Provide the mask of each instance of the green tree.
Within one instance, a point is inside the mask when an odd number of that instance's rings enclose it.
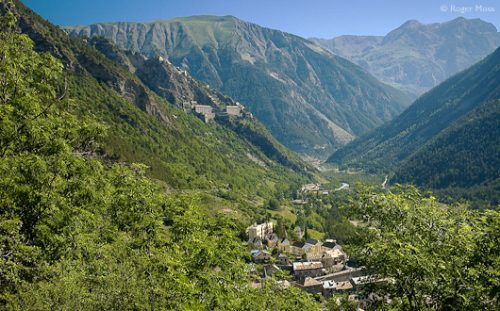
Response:
[[[285,221],[283,217],[279,216],[277,218],[277,222],[275,232],[278,236],[278,237],[283,238],[286,236],[286,232]]]
[[[280,209],[280,204],[278,200],[274,198],[271,198],[268,203],[267,205],[270,210],[276,211]]]
[[[356,256],[371,272],[386,280],[377,290],[383,295],[388,294],[401,300],[403,309],[412,310],[434,309],[447,310],[468,310],[479,309],[494,310],[498,308],[498,292],[491,291],[498,285],[499,253],[498,244],[490,244],[498,238],[498,216],[498,212],[492,211],[482,215],[460,206],[449,207],[438,203],[434,197],[425,197],[412,187],[393,189],[385,193],[379,193],[369,190],[363,190],[350,206],[353,216],[366,222],[362,243],[356,249]]]
[[[355,301],[351,301],[348,299],[348,295],[333,295],[327,302],[327,309],[330,311],[357,311],[358,309],[357,303]]]

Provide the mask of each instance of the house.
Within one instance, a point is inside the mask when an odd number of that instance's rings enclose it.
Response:
[[[308,238],[305,242],[306,244],[315,245],[322,243],[318,240],[310,238]]]
[[[278,242],[277,247],[280,251],[287,253],[288,253],[292,252],[290,250],[291,245],[290,241],[286,238],[283,238]]]
[[[288,266],[292,267],[292,262],[288,256],[284,254],[279,254],[277,260],[276,264],[280,266]]]
[[[268,247],[273,248],[277,246],[280,241],[280,240],[276,234],[275,233],[271,233],[267,238],[268,238],[267,243]]]
[[[206,123],[207,123],[215,118],[215,114],[214,113],[210,113],[208,114],[203,114],[202,116],[202,120]]]
[[[351,268],[353,269],[349,269],[334,273],[325,275],[320,278],[323,280],[334,280],[337,284],[341,282],[349,282],[351,278],[366,275],[366,273],[365,268]]]
[[[301,192],[310,192],[308,193],[314,192],[318,192],[320,189],[320,185],[318,184],[306,184],[301,188]]]
[[[187,112],[191,110],[192,110],[192,106],[191,102],[187,101],[186,101],[182,103],[182,107],[185,112]]]
[[[337,243],[333,240],[328,240],[326,241],[322,244],[322,247],[325,252],[326,251],[334,249],[337,245]]]
[[[194,109],[196,113],[203,114],[209,114],[213,112],[213,108],[211,106],[207,105],[194,105]]]
[[[291,274],[293,274],[293,263],[288,257],[286,254],[280,254],[277,259],[276,265],[283,271],[287,271]]]
[[[324,254],[320,252],[306,252],[305,255],[305,259],[309,261],[321,261],[323,257]]]
[[[323,269],[323,265],[321,262],[317,261],[310,261],[308,262],[294,262],[293,265],[293,272],[295,279],[300,280],[302,280],[307,277],[315,277],[320,276],[324,274]]]
[[[213,119],[215,118],[215,114],[213,113],[213,109],[211,106],[207,105],[200,105],[194,104],[194,109],[195,113],[201,116],[204,121],[204,122],[208,122]],[[193,104],[193,100],[191,103]]]
[[[267,223],[258,224],[254,224],[254,225],[247,228],[247,232],[249,237],[249,239],[254,239],[256,238],[261,239],[265,239],[273,233],[273,223],[271,222],[265,222]]]
[[[304,246],[303,247],[304,253],[311,258],[315,258],[314,260],[321,258],[322,248],[322,244],[320,241],[313,239],[307,239]]]
[[[257,263],[263,263],[270,260],[271,256],[271,253],[265,250],[252,250],[250,253],[251,256],[253,261]]]
[[[324,292],[323,291],[323,283],[318,281],[313,278],[309,277],[304,278],[304,279],[297,283],[297,287],[301,288],[303,290],[313,294],[320,293]]]
[[[329,268],[336,265],[343,264],[347,261],[347,257],[345,253],[342,251],[338,249],[330,249],[332,250],[324,251],[322,255],[321,260],[325,267],[325,268]]]
[[[228,115],[233,116],[240,116],[241,114],[241,107],[236,105],[234,106],[226,106],[225,111]]]
[[[327,298],[331,297],[336,290],[337,285],[335,281],[331,280],[328,280],[323,282],[323,295]]]
[[[303,248],[305,245],[305,243],[298,241],[297,241],[293,243],[292,244],[290,248],[290,253],[296,256],[301,256],[304,254],[304,250]]]

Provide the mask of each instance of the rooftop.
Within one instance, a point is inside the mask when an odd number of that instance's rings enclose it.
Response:
[[[333,249],[336,245],[336,243],[334,242],[326,242],[322,244],[323,247]]]
[[[353,288],[352,284],[350,283],[352,282],[346,281],[344,282],[340,282],[336,283],[336,289],[339,290],[349,290]]]
[[[337,249],[333,249],[331,250],[325,251],[325,257],[331,257],[333,258],[343,256],[344,254],[341,250]]]
[[[313,278],[309,277],[305,278],[302,285],[305,287],[315,286],[322,285],[322,283],[318,281]]]
[[[301,248],[305,245],[305,243],[298,241],[297,241],[292,244],[294,247]]]
[[[293,270],[296,271],[306,270],[315,269],[321,269],[323,268],[323,264],[321,262],[315,261],[312,261],[308,262],[294,262],[293,265]]]
[[[319,241],[318,240],[309,238],[310,239],[307,239],[305,243],[307,244],[316,245],[321,242]]]

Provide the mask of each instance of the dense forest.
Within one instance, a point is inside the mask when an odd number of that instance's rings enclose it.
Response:
[[[440,193],[444,200],[447,196],[464,198],[474,202],[476,206],[497,206],[500,202],[500,190],[499,186],[500,180],[500,160],[498,156],[500,152],[500,100],[494,100],[474,110],[445,131],[402,164],[396,172],[393,181],[403,183],[411,183],[431,189],[446,189]],[[461,195],[453,195],[456,191]]]

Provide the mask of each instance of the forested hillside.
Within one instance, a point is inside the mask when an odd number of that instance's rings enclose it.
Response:
[[[426,188],[437,189],[447,189],[440,194],[454,197],[461,196],[468,200],[488,202],[493,206],[500,205],[500,100],[494,100],[483,105],[471,112],[448,128],[404,162],[396,171],[392,181],[402,183],[412,183]]]
[[[219,191],[223,189],[253,196],[257,195],[267,197],[274,192],[286,191],[291,184],[303,182],[304,164],[276,142],[261,125],[250,120],[237,121],[241,128],[254,128],[253,133],[260,133],[261,140],[257,143],[251,141],[236,131],[216,123],[206,124],[194,116],[185,113],[174,105],[170,104],[152,91],[126,67],[115,63],[81,39],[69,37],[66,33],[42,19],[20,3],[15,2],[19,28],[34,40],[36,50],[49,52],[65,64],[65,74],[68,96],[71,97],[80,114],[92,114],[107,127],[109,134],[98,153],[112,161],[139,162],[149,165],[148,176],[164,181],[172,189],[198,189],[212,191]]]
[[[89,112],[82,114],[83,97],[75,89],[87,89],[81,77],[77,88],[65,78],[62,64],[48,53],[36,53],[28,36],[14,32],[16,17],[6,11],[0,20],[0,117],[0,244],[0,308],[12,310],[46,310],[56,308],[66,310],[128,310],[151,309],[190,310],[243,310],[269,307],[282,310],[320,309],[313,300],[296,289],[285,290],[270,281],[257,290],[249,286],[244,271],[244,248],[237,238],[242,226],[240,220],[223,213],[217,214],[200,205],[196,195],[167,195],[164,188],[145,176],[145,165],[112,163],[98,159],[99,147],[108,144],[107,136],[120,133],[113,133],[114,128],[104,126]],[[96,91],[105,92],[108,100],[115,100],[110,90],[94,82]],[[132,123],[139,119],[130,115]],[[3,3],[4,10],[12,5]]]
[[[498,198],[497,184],[495,180],[499,177],[497,157],[499,145],[498,134],[498,116],[500,92],[500,48],[477,64],[447,80],[415,101],[406,111],[392,121],[334,153],[328,160],[343,167],[359,168],[371,172],[384,172],[389,175],[397,171],[394,181],[402,181],[436,189],[450,188],[450,193],[457,192],[454,196],[471,198],[471,195],[462,193],[463,188],[478,188],[470,191],[484,194],[483,198],[497,202]],[[473,195],[476,199],[482,195]]]
[[[329,161],[343,165],[347,165],[372,171],[389,171],[393,169],[437,135],[470,112],[491,100],[500,98],[500,48],[477,64],[447,80],[415,101],[408,109],[395,119],[350,144],[332,155]]]

